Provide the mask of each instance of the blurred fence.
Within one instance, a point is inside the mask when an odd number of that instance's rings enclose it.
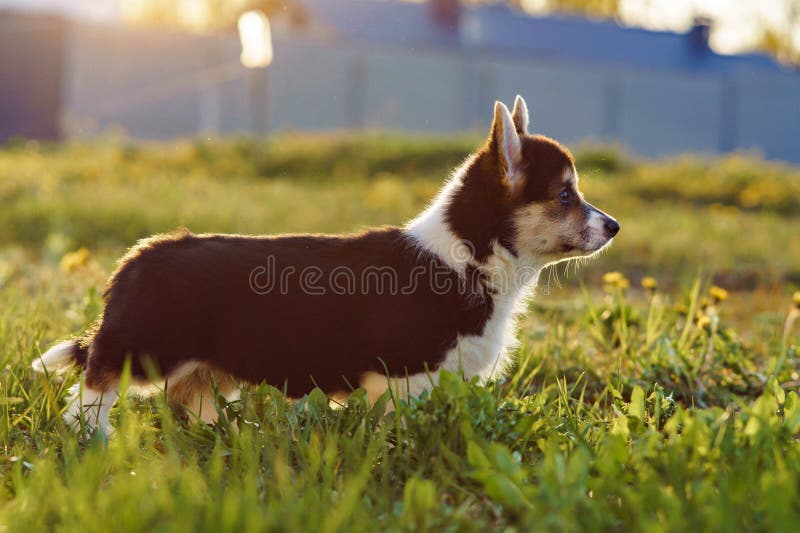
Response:
[[[69,137],[90,137],[116,127],[137,138],[164,138],[254,131],[380,128],[428,132],[453,132],[488,127],[495,98],[511,103],[515,94],[523,94],[531,105],[533,129],[565,141],[593,140],[619,142],[636,154],[651,156],[682,152],[716,153],[740,149],[757,149],[768,157],[800,162],[800,75],[785,73],[688,74],[676,71],[606,67],[538,58],[511,58],[461,50],[372,47],[286,36],[276,38],[274,63],[265,71],[250,71],[240,66],[237,36],[199,36],[75,22],[65,41],[61,112],[63,134]]]

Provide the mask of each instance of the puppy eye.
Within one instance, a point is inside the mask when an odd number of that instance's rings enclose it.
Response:
[[[569,203],[571,196],[570,191],[566,188],[561,191],[560,195],[560,199],[562,203],[567,204]]]

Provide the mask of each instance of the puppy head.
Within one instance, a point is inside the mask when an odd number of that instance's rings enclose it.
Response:
[[[579,181],[573,158],[568,150],[555,141],[540,135],[530,135],[528,131],[529,115],[525,101],[518,95],[512,113],[500,102],[496,103],[489,145],[498,152],[499,177],[506,190],[511,203],[510,215],[514,229],[513,243],[517,253],[545,258],[549,262],[575,257],[591,255],[609,244],[620,228],[619,224],[610,216],[585,201],[579,189]]]
[[[543,136],[528,134],[529,114],[524,100],[518,96],[512,113],[500,102],[495,102],[493,123],[486,143],[459,171],[448,192],[445,220],[453,234],[471,249],[475,260],[483,263],[499,245],[518,257],[549,263],[572,257],[588,256],[606,246],[620,228],[613,218],[585,202],[578,188],[578,175],[570,152],[555,141]]]

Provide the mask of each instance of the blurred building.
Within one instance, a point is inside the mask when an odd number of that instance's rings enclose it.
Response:
[[[239,64],[239,43],[236,35],[201,36],[82,21],[65,22],[59,35],[54,22],[46,32],[34,23],[40,16],[0,13],[0,96],[0,137],[39,135],[25,129],[24,114],[53,107],[31,105],[32,99],[47,98],[51,105],[55,96],[24,89],[40,84],[55,90],[56,105],[50,117],[63,137],[92,137],[113,128],[144,139],[254,131],[381,128],[444,133],[487,127],[495,98],[510,103],[519,92],[531,105],[533,130],[567,141],[593,140],[623,144],[634,153],[651,156],[689,151],[708,154],[756,148],[766,156],[800,163],[800,75],[763,55],[721,56],[708,46],[709,23],[701,21],[687,34],[647,31],[573,17],[529,17],[499,4],[464,9],[457,0],[433,0],[427,4],[365,0],[301,0],[307,14],[302,27],[281,19],[273,20],[275,60],[265,71],[248,71]],[[29,48],[19,46],[9,29],[62,43],[48,50],[52,60],[37,62]],[[38,70],[36,75],[15,73],[21,63]]]

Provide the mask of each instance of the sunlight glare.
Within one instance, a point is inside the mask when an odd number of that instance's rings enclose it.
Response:
[[[243,65],[248,68],[264,68],[271,64],[273,57],[273,50],[269,20],[263,12],[256,10],[244,12],[238,19],[238,28],[242,50],[240,59]]]

